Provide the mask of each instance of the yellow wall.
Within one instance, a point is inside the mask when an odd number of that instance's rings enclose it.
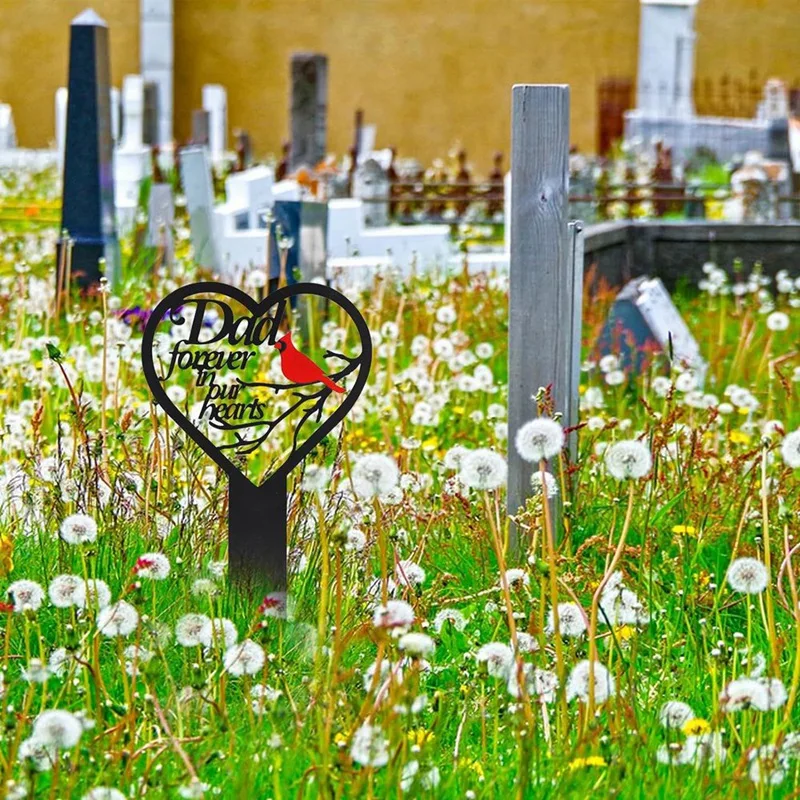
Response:
[[[277,152],[287,130],[289,56],[293,50],[315,50],[329,55],[329,150],[343,153],[352,141],[353,110],[363,106],[367,121],[378,124],[378,145],[396,145],[401,155],[414,155],[425,161],[446,153],[456,139],[464,143],[476,168],[487,170],[494,149],[508,151],[510,88],[514,82],[560,82],[572,84],[572,140],[585,150],[594,149],[596,138],[596,83],[605,75],[635,76],[639,0],[175,0],[176,136],[188,138],[192,109],[200,106],[201,85],[219,82],[228,87],[229,126],[249,129],[257,154]],[[53,94],[66,80],[69,20],[90,3],[110,23],[113,77],[118,86],[124,74],[138,70],[139,0],[0,0],[0,101],[12,103],[20,142],[26,146],[45,146],[53,137]],[[697,16],[698,78],[729,73],[745,77],[752,66],[763,76],[772,74],[791,80],[800,77],[800,18],[796,0],[700,0]]]

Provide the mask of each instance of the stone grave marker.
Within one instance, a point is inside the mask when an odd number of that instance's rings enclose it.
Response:
[[[203,145],[208,146],[210,133],[210,115],[208,111],[204,109],[195,109],[192,113],[192,131],[191,140],[193,145]]]
[[[143,120],[143,142],[149,146],[158,145],[159,139],[159,124],[158,117],[159,95],[159,85],[152,81],[145,81],[143,95],[144,99]]]
[[[126,231],[130,229],[134,223],[139,199],[140,186],[145,177],[150,174],[152,161],[150,148],[143,143],[144,91],[144,81],[140,75],[127,75],[123,80],[122,100],[124,111],[124,125],[122,142],[115,154],[115,201],[120,229]]]
[[[13,117],[12,107],[8,104],[0,104],[0,150],[12,149],[17,146],[16,132]]]
[[[161,263],[169,268],[173,265],[174,251],[173,229],[174,221],[174,199],[171,185],[165,183],[155,183],[151,186],[148,204],[148,223],[146,243],[150,247],[155,248],[163,253]]]
[[[290,104],[291,138],[291,169],[295,170],[302,165],[313,167],[325,157],[327,150],[327,57],[321,54],[307,53],[294,53],[291,59],[291,97]]]
[[[219,164],[224,158],[227,148],[227,94],[225,88],[218,84],[207,84],[202,87],[202,106],[209,114],[208,140],[212,164]]]
[[[68,91],[66,87],[60,87],[55,94],[55,139],[57,155],[57,160],[59,172],[63,174],[64,158],[66,139],[67,109],[68,103]]]
[[[214,210],[214,197],[210,162],[207,149],[203,146],[190,146],[180,150],[180,169],[190,222],[191,238],[197,263],[216,272],[220,269],[217,244],[214,234],[213,216]]]
[[[79,14],[71,23],[68,91],[61,229],[68,231],[70,241],[61,240],[58,247],[57,262],[60,271],[62,264],[84,287],[96,284],[101,276],[100,260],[105,258],[105,273],[112,285],[116,282],[119,271],[119,248],[116,234],[111,130],[108,29],[106,24],[92,9]],[[65,285],[65,275],[58,274],[60,285]]]
[[[120,141],[121,132],[122,128],[121,123],[121,103],[120,90],[113,86],[110,90],[111,128],[113,145],[117,146]]]
[[[354,178],[353,193],[354,197],[363,201],[365,208],[364,223],[366,227],[382,227],[389,224],[389,203],[390,185],[386,173],[375,159],[370,158],[357,167]]]
[[[692,369],[702,386],[707,366],[701,355],[700,348],[660,279],[643,276],[629,282],[618,294],[598,341],[598,351],[601,355],[612,354],[620,357],[620,368],[638,373],[646,366],[647,358],[655,351],[661,351],[669,356],[671,346],[673,361],[682,367]]]
[[[173,141],[173,76],[174,54],[173,23],[173,0],[140,0],[140,71],[146,83],[156,88],[151,95],[146,89],[145,102],[145,142],[149,144],[167,145]],[[151,124],[150,118],[153,111],[155,115],[154,124]],[[155,98],[155,105],[150,101]]]

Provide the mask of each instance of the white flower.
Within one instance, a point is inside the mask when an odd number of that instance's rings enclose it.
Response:
[[[175,629],[177,642],[184,647],[205,646],[210,646],[212,639],[211,619],[205,615],[197,613],[191,613],[182,616],[177,620]]]
[[[66,667],[72,659],[72,656],[63,646],[53,651],[50,656],[48,662],[48,668],[51,674],[54,676],[60,677]]]
[[[768,315],[766,322],[768,329],[772,331],[785,331],[789,326],[790,320],[788,315],[783,312],[775,311]]]
[[[517,652],[522,653],[539,651],[539,644],[535,637],[526,631],[517,631],[516,635],[517,645]]]
[[[764,711],[769,705],[770,701],[767,686],[760,680],[745,677],[736,679],[730,682],[720,694],[720,710],[727,712],[735,712],[751,707]]]
[[[730,587],[735,591],[748,594],[758,594],[766,589],[769,579],[769,574],[765,565],[757,559],[749,557],[744,557],[734,560],[729,567],[727,573],[727,580]]]
[[[396,462],[391,457],[381,454],[368,454],[359,457],[352,471],[352,480],[355,491],[358,496],[366,499],[379,498],[390,493],[398,484],[400,475]]]
[[[55,709],[42,712],[33,722],[32,738],[39,741],[46,747],[58,750],[70,749],[78,744],[83,731],[83,726],[78,717],[68,711]]]
[[[213,618],[211,622],[212,642],[216,642],[217,645],[227,648],[232,647],[236,642],[238,638],[238,632],[236,626],[230,619],[224,618]]]
[[[125,795],[120,791],[111,787],[95,787],[82,796],[81,800],[126,800]]]
[[[698,382],[695,374],[691,371],[685,371],[678,375],[675,380],[675,386],[676,390],[685,393],[691,392],[697,388]]]
[[[786,435],[781,445],[781,455],[786,465],[793,469],[800,468],[800,429]]]
[[[435,648],[435,644],[432,638],[426,634],[418,632],[409,632],[401,636],[398,642],[399,649],[414,657],[425,657],[431,654]]]
[[[747,773],[754,784],[777,785],[783,781],[789,766],[788,759],[783,755],[774,744],[768,744],[752,750],[749,755],[750,765]]]
[[[57,750],[51,746],[49,746],[35,736],[31,736],[20,743],[17,756],[19,761],[24,761],[29,760],[33,769],[40,772],[49,771],[53,765],[58,756]]]
[[[455,445],[444,454],[443,462],[446,468],[456,470],[460,469],[464,457],[470,452],[469,448],[459,445]]]
[[[530,576],[523,569],[517,568],[511,568],[506,570],[505,575],[505,579],[510,589],[519,589],[529,587],[530,583]]]
[[[10,584],[7,590],[13,601],[15,612],[34,611],[38,610],[41,606],[45,597],[45,593],[41,585],[34,581],[25,579],[21,579]]]
[[[435,616],[433,622],[434,630],[439,634],[446,626],[451,625],[456,631],[462,631],[466,628],[467,621],[463,614],[455,608],[446,608],[439,611]]]
[[[573,669],[568,678],[566,688],[566,695],[567,701],[577,698],[584,702],[588,702],[590,695],[590,662],[582,659]],[[602,703],[609,698],[614,696],[616,691],[615,681],[604,665],[596,661],[593,663],[594,685],[594,701],[598,704]]]
[[[649,449],[642,443],[636,440],[624,440],[610,445],[604,453],[604,460],[609,473],[616,479],[621,480],[642,478],[648,474],[652,466],[652,459]]]
[[[171,567],[168,557],[161,553],[147,553],[139,557],[136,564],[136,574],[143,578],[148,578],[154,580],[163,580],[168,577]]]
[[[505,484],[507,473],[507,464],[505,459],[495,451],[487,448],[479,448],[463,456],[458,479],[465,485],[472,488],[483,490],[494,490]]]
[[[546,494],[548,499],[552,499],[558,495],[559,489],[558,483],[556,479],[551,473],[546,471],[536,470],[531,474],[531,484],[534,497],[542,495],[543,480],[546,487]]]
[[[759,695],[756,702],[753,703],[753,707],[760,711],[765,711],[774,710],[784,705],[788,698],[788,693],[782,681],[777,678],[764,677],[759,679],[765,690],[765,694],[763,698]],[[761,705],[756,704],[764,699],[766,701]]]
[[[76,545],[90,543],[96,540],[97,536],[97,525],[94,519],[90,516],[83,514],[74,514],[65,518],[62,523],[60,530],[60,535],[63,540],[69,544]]]
[[[414,610],[410,604],[402,600],[388,600],[385,606],[381,605],[375,609],[373,617],[373,626],[380,628],[406,628],[411,626],[415,619]]]
[[[97,616],[97,623],[98,631],[107,637],[128,636],[136,630],[139,617],[137,610],[129,603],[123,600],[119,600],[114,604],[100,610]]]
[[[74,592],[74,604],[79,608],[84,609],[91,607],[98,609],[102,609],[109,605],[111,598],[111,592],[108,586],[104,581],[97,579],[82,579],[80,583],[76,588]]]
[[[659,712],[659,722],[663,727],[668,728],[680,729],[687,722],[695,717],[693,710],[689,705],[683,702],[673,700],[663,704]]]
[[[568,602],[558,603],[559,626],[559,630],[562,637],[568,637],[573,638],[581,636],[585,632],[587,627],[585,618],[581,608],[577,604]],[[551,607],[548,616],[546,631],[551,634],[554,632],[555,628],[553,609]]]
[[[245,639],[240,643],[228,649],[225,653],[223,659],[224,670],[235,676],[256,674],[263,668],[266,658],[263,648],[251,639]]]
[[[476,654],[476,661],[479,663],[485,663],[490,676],[500,678],[507,679],[509,672],[512,668],[514,663],[514,655],[512,649],[508,645],[498,642],[494,642],[483,645]]]
[[[350,755],[355,762],[366,767],[380,768],[389,763],[388,741],[380,728],[365,722],[355,733],[351,744]]]
[[[301,483],[301,489],[308,492],[315,491],[320,492],[325,490],[329,483],[331,474],[331,470],[323,465],[310,464],[305,467]]]
[[[95,786],[94,789],[90,789],[80,800],[126,800],[125,795],[118,789],[113,789],[109,786]]]
[[[191,779],[189,783],[181,786],[178,789],[178,795],[186,800],[200,800],[210,788],[209,784],[201,781],[196,777]]]
[[[411,587],[421,585],[426,580],[426,573],[424,569],[414,562],[409,560],[400,560],[395,567],[395,575],[398,585]]]
[[[77,575],[67,575],[56,576],[51,582],[48,588],[48,594],[52,604],[57,607],[62,608],[66,608],[75,605],[75,597],[77,589],[83,582],[83,578]]]
[[[721,763],[725,761],[727,756],[727,749],[723,746],[721,734],[717,732],[709,732],[698,736],[692,735],[687,736],[678,763],[689,764],[694,764],[697,768],[706,762],[715,763]]]
[[[357,552],[363,551],[366,545],[367,540],[365,534],[360,529],[353,527],[348,530],[346,536],[346,540],[344,548],[346,551]]]
[[[528,697],[537,696],[541,702],[552,703],[555,699],[555,695],[558,685],[558,680],[555,673],[535,667],[529,663],[523,663],[522,668],[522,673]],[[521,695],[519,681],[519,670],[515,665],[509,669],[507,685],[507,690],[511,696],[518,699]]]
[[[518,430],[515,437],[515,446],[521,458],[526,461],[536,463],[556,456],[563,449],[565,442],[565,436],[562,426],[558,423],[551,419],[545,417],[529,421],[521,426]]]

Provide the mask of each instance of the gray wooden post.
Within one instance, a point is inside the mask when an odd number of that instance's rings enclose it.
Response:
[[[556,411],[563,413],[562,424],[571,425],[577,418],[577,385],[574,375],[575,277],[570,266],[571,253],[568,211],[569,87],[564,85],[515,85],[512,91],[511,215],[509,313],[509,385],[508,510],[515,515],[531,492],[531,473],[536,467],[522,460],[514,447],[514,437],[520,426],[537,415],[534,397],[541,387],[551,386]],[[512,549],[520,544],[512,531]]]

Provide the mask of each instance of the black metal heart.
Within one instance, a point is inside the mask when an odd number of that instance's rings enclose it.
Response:
[[[372,342],[367,324],[360,312],[344,295],[325,285],[308,283],[299,283],[281,288],[260,301],[255,300],[243,291],[230,285],[209,281],[191,284],[180,288],[171,293],[156,306],[146,324],[142,342],[142,362],[144,374],[153,396],[166,412],[191,439],[203,449],[210,458],[231,477],[240,475],[254,486],[265,489],[272,480],[285,481],[286,477],[308,454],[349,412],[362,392],[367,380],[372,358]],[[331,301],[340,307],[355,324],[361,344],[356,380],[339,406],[298,446],[294,448],[287,459],[260,484],[256,484],[243,472],[188,419],[169,397],[157,374],[153,358],[153,342],[159,323],[171,312],[176,312],[190,297],[208,294],[231,298],[249,311],[253,319],[264,316],[269,310],[293,297],[313,295]]]

